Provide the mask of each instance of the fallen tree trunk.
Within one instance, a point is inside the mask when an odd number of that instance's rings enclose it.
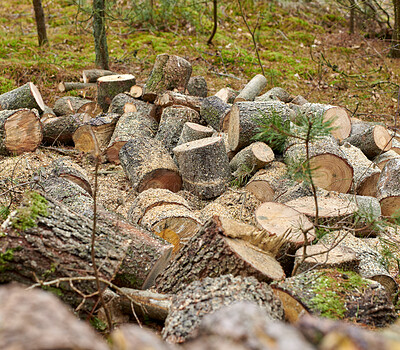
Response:
[[[127,92],[130,90],[131,86],[135,86],[136,80],[134,76],[129,74],[125,74],[123,75],[110,75],[101,77],[97,79],[97,102],[101,109],[105,112],[107,111],[114,97],[120,93]]]
[[[39,111],[43,111],[45,106],[41,95],[37,87],[31,82],[29,82],[24,85],[15,89],[0,95],[0,110],[15,110],[23,108],[31,109],[35,108]]]
[[[267,80],[264,75],[258,74],[256,76],[251,79],[241,91],[237,97],[235,98],[234,103],[245,101],[253,101],[265,87],[267,84]]]
[[[293,96],[290,95],[285,89],[278,87],[274,87],[261,96],[255,98],[255,101],[265,101],[263,102],[270,101],[280,101],[286,103],[296,103],[294,102],[293,101]]]
[[[58,86],[58,90],[61,92],[67,92],[73,90],[77,90],[86,89],[91,87],[95,87],[96,85],[95,83],[91,83],[71,82],[60,82]]]

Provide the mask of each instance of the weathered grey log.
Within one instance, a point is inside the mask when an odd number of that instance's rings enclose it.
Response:
[[[218,310],[225,306],[233,304],[239,301],[247,301],[255,303],[262,307],[268,317],[274,320],[283,320],[284,314],[282,306],[278,298],[274,294],[271,288],[265,283],[259,282],[255,278],[226,275],[221,277],[211,278],[206,278],[201,281],[195,281],[189,285],[172,299],[171,311],[166,320],[162,335],[165,340],[171,343],[182,343],[191,336],[200,323],[204,316]]]
[[[38,115],[34,110],[24,109],[18,110],[4,110],[0,111],[0,155],[17,155],[26,152],[33,152],[40,144],[42,142],[43,134],[42,126]]]
[[[217,131],[221,130],[221,124],[224,119],[226,115],[230,111],[231,107],[226,103],[222,101],[219,97],[215,96],[211,96],[206,98],[202,100],[200,111],[200,115],[202,119],[206,121],[209,126],[213,127]]]
[[[105,350],[109,349],[105,341],[85,322],[78,320],[76,317],[53,293],[40,290],[27,290],[19,286],[13,285],[0,286],[0,319],[9,321],[2,323],[0,330],[0,347],[3,349],[18,349],[22,350],[35,349],[96,350]],[[47,287],[50,291],[54,291],[58,288]]]
[[[250,101],[254,101],[255,97],[258,96],[265,87],[267,84],[267,80],[264,75],[258,74],[252,78],[240,92],[238,96],[235,98],[234,102]]]
[[[119,118],[106,150],[106,154],[108,161],[118,164],[120,163],[119,154],[121,148],[133,137],[139,137],[141,136],[153,138],[157,131],[158,125],[154,118],[150,117],[143,111],[141,112],[133,112],[125,113]]]
[[[125,74],[123,75],[110,75],[101,77],[97,79],[97,102],[100,107],[104,112],[107,111],[114,97],[120,93],[127,92],[130,90],[131,86],[135,85],[136,81],[135,77],[130,74]]]
[[[229,104],[233,104],[235,99],[239,93],[239,92],[228,87],[224,88],[223,88],[216,93],[215,96],[219,97],[222,101]]]
[[[147,103],[132,97],[130,94],[120,93],[113,98],[108,111],[114,113],[122,114],[126,113],[127,105],[129,105],[129,112],[139,112],[145,115],[155,118],[156,116],[156,108],[153,104]]]
[[[193,141],[212,136],[214,132],[214,129],[199,124],[188,122],[186,122],[183,127],[182,130],[179,140],[177,144],[178,145],[192,141]]]
[[[399,214],[400,206],[400,159],[396,158],[388,161],[382,170],[380,177],[377,184],[377,198],[381,204],[382,215],[388,217],[392,217]]]
[[[78,90],[85,89],[93,87],[97,86],[96,85],[95,83],[91,83],[71,82],[60,82],[58,86],[58,90],[61,92],[67,92],[73,90]]]
[[[357,118],[353,117],[351,119],[351,132],[350,137],[355,135],[364,133],[367,129],[371,128],[374,125],[370,122],[361,120]]]
[[[157,278],[156,287],[159,292],[175,293],[193,281],[202,280],[206,277],[216,277],[226,274],[245,276],[255,276],[258,280],[269,282],[273,280],[280,280],[284,278],[284,273],[279,263],[268,253],[269,249],[274,250],[283,243],[274,240],[261,242],[262,249],[249,242],[254,241],[260,242],[265,237],[259,237],[260,231],[249,225],[231,219],[214,217],[203,226],[201,230],[192,237],[187,244],[182,247],[175,258],[162,274]],[[268,247],[268,251],[262,250]]]
[[[298,95],[292,99],[290,103],[296,105],[301,106],[307,103],[309,103],[309,101],[305,99],[302,95]]]
[[[176,92],[168,91],[158,96],[154,102],[158,107],[164,108],[175,105],[176,106],[184,106],[189,107],[193,109],[198,112],[200,112],[201,105],[203,98],[201,97],[186,95]]]
[[[187,86],[187,90],[190,95],[194,96],[203,97],[207,97],[208,91],[207,87],[207,83],[204,77],[202,76],[194,76],[189,79]]]
[[[397,153],[391,150],[384,152],[381,154],[373,158],[373,162],[381,171],[389,160],[399,158],[400,160],[400,155]]]
[[[165,188],[175,192],[179,191],[182,186],[182,180],[177,168],[172,158],[168,152],[158,140],[145,136],[134,136],[131,140],[126,143],[121,149],[119,153],[119,158],[126,175],[132,184],[134,190],[141,192],[149,188]]]
[[[393,136],[392,141],[392,145],[391,150],[392,150],[397,153],[400,154],[400,141],[399,141],[395,138]]]
[[[84,83],[96,83],[98,78],[105,76],[111,75],[115,75],[119,74],[108,70],[98,69],[91,69],[87,70],[84,70],[82,75]]]
[[[200,123],[200,117],[199,113],[192,109],[188,107],[182,106],[172,106],[166,108],[163,110],[159,124],[158,131],[155,138],[163,143],[164,147],[173,155],[172,149],[177,146],[178,142],[184,126],[185,122]]]
[[[274,87],[268,91],[264,94],[255,98],[255,101],[280,101],[285,103],[289,103],[292,102],[293,98],[286,90],[280,87]]]
[[[96,115],[98,110],[95,102],[90,100],[78,97],[72,96],[65,96],[58,99],[55,103],[53,109],[57,116],[63,116],[80,113],[84,113],[88,114],[92,116]]]
[[[229,160],[225,150],[225,146],[222,138],[218,137],[210,137],[186,143],[175,147],[173,151],[177,160],[182,177],[184,188],[203,198],[213,198],[218,196],[226,190],[228,182],[230,178]]]
[[[168,90],[172,91],[177,88],[178,92],[184,93],[192,72],[192,66],[188,61],[181,57],[174,55],[162,54],[157,56],[151,73],[146,82],[144,89],[144,94],[143,96],[144,100],[151,102],[155,100],[156,96]]]
[[[15,110],[19,109],[24,108],[30,109],[35,108],[39,111],[43,111],[45,106],[41,95],[37,87],[31,82],[29,82],[24,85],[15,89],[0,95],[0,110]]]

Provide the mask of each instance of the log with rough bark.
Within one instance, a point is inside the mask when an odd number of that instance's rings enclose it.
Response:
[[[377,184],[377,198],[380,202],[382,214],[383,216],[388,217],[398,216],[400,212],[400,159],[396,158],[391,160],[387,162],[385,166],[382,170],[380,177]]]
[[[296,105],[301,106],[307,103],[309,103],[309,101],[305,99],[302,95],[298,95],[292,99],[290,103]]]
[[[70,96],[65,96],[58,99],[55,103],[53,109],[57,116],[63,116],[80,113],[85,113],[94,116],[98,113],[98,109],[96,103],[90,100],[78,97]]]
[[[179,169],[182,176],[183,184],[185,189],[203,198],[213,198],[218,196],[225,191],[231,175],[230,173],[228,156],[227,156],[223,139],[219,137],[210,137],[186,143],[178,146],[173,149],[176,158],[179,165]]]
[[[45,106],[41,95],[37,87],[31,82],[29,82],[24,85],[15,89],[0,95],[0,110],[15,110],[23,108],[31,109],[34,108],[39,111],[43,111]]]
[[[201,104],[200,115],[202,119],[206,121],[209,126],[213,127],[217,131],[221,130],[221,123],[224,119],[227,113],[229,113],[231,106],[224,102],[217,96],[209,96],[211,97],[204,98]]]
[[[228,134],[228,142],[230,150],[237,151],[247,146],[252,142],[252,138],[258,133],[258,128],[261,121],[266,121],[274,114],[278,115],[282,118],[282,122],[290,120],[293,111],[282,102],[274,101],[269,102],[239,102],[234,104],[230,112],[222,123],[228,126],[227,132]]]
[[[271,101],[275,100],[276,101],[280,101],[286,103],[292,103],[293,98],[285,89],[278,87],[274,87],[268,91],[264,94],[255,98],[255,101]]]
[[[17,155],[26,152],[32,152],[39,146],[43,138],[43,132],[41,123],[38,115],[34,110],[24,109],[18,110],[6,110],[0,111],[0,155]]]
[[[374,125],[370,122],[364,121],[354,117],[352,117],[351,120],[351,132],[350,137],[356,135],[356,134],[360,134],[364,132],[368,129],[372,127]]]
[[[276,189],[275,191],[273,200],[280,203],[285,203],[295,199],[307,196],[313,196],[312,188],[310,184],[305,182],[298,182],[294,180],[287,178],[283,178],[275,183],[274,185]]]
[[[243,174],[253,174],[258,170],[264,167],[269,163],[273,161],[275,157],[273,150],[266,144],[262,142],[255,142],[250,145],[244,148],[235,155],[232,159],[229,164],[234,177],[239,176]]]
[[[141,85],[135,85],[130,88],[129,95],[137,99],[140,99],[143,95],[143,86]]]
[[[286,164],[298,167],[299,172],[307,173],[306,165],[308,161],[308,165],[311,172],[311,178],[315,185],[330,191],[334,191],[346,193],[350,190],[353,180],[353,169],[347,160],[345,155],[333,137],[328,136],[309,144],[309,159],[307,161],[306,144],[300,143],[295,139],[290,143],[284,154]]]
[[[370,127],[364,131],[360,133],[355,134],[349,137],[345,140],[354,146],[360,148],[367,157],[371,159],[390,149],[392,145],[391,136],[388,131],[384,126],[379,125],[375,125]]]
[[[164,108],[175,105],[176,106],[185,106],[193,109],[198,112],[200,112],[201,105],[203,98],[195,96],[186,95],[176,92],[171,91],[167,91],[157,97],[154,103],[161,108]]]
[[[114,97],[112,101],[108,110],[109,112],[121,114],[128,112],[139,112],[143,114],[151,117],[156,118],[156,107],[152,104],[141,101],[134,98],[128,94],[124,93],[120,93]]]
[[[155,100],[156,96],[168,90],[171,91],[175,89],[182,93],[185,91],[192,72],[192,66],[188,61],[181,57],[174,55],[162,54],[157,56],[151,73],[146,82],[144,89],[143,99],[151,102]]]
[[[262,307],[268,318],[275,320],[283,320],[284,315],[284,311],[279,300],[274,294],[271,288],[265,283],[259,282],[255,278],[227,275],[214,278],[206,278],[201,281],[195,281],[189,285],[177,295],[173,297],[170,312],[166,320],[162,335],[167,342],[174,343],[183,343],[191,336],[200,323],[203,317],[220,309],[225,306],[233,304],[239,301],[247,301],[252,302]]]
[[[187,90],[189,95],[201,97],[207,97],[208,91],[207,87],[207,83],[204,77],[202,76],[194,76],[189,79],[187,86]]]
[[[400,159],[400,155],[394,151],[390,150],[388,151],[383,153],[373,158],[373,163],[381,170],[382,170],[388,161],[392,159]]]
[[[332,269],[326,269],[322,270],[314,270],[303,273],[287,279],[274,285],[273,287],[279,289],[281,294],[286,293],[286,300],[293,298],[312,314],[330,318],[343,319],[353,322],[376,327],[383,327],[391,323],[396,319],[393,304],[386,294],[385,289],[377,282],[365,279],[353,272],[347,271],[345,272]]]
[[[232,89],[228,87],[224,88],[223,88],[216,93],[215,96],[220,98],[223,102],[230,104],[233,104],[235,99],[239,93],[239,92]]]
[[[97,146],[102,150],[106,148],[110,141],[116,125],[121,115],[114,113],[103,113],[91,119],[81,126],[77,128],[73,134],[72,138],[74,142],[75,148],[82,152],[88,153],[93,152],[96,148],[95,142],[97,142]],[[95,141],[92,135],[93,134],[95,137]]]
[[[123,75],[110,75],[101,77],[97,79],[97,102],[100,107],[104,112],[107,111],[114,97],[119,94],[125,92],[129,92],[130,88],[135,85],[136,81],[135,77],[130,74],[125,74]]]
[[[0,319],[9,321],[2,323],[0,330],[0,347],[3,349],[53,349],[76,350],[82,349],[89,350],[105,350],[109,349],[105,341],[85,322],[78,320],[74,314],[51,292],[55,290],[49,287],[49,293],[41,290],[27,290],[19,286],[13,285],[9,285],[0,287]]]
[[[182,187],[182,179],[172,158],[168,152],[158,140],[145,136],[134,136],[131,140],[126,143],[121,149],[119,153],[119,158],[126,175],[132,184],[134,190],[141,192],[150,188],[165,188],[175,192],[179,191]]]
[[[73,90],[83,90],[89,88],[95,87],[97,85],[94,83],[90,83],[72,82],[60,82],[58,86],[58,90],[61,92],[67,92]]]
[[[395,138],[393,136],[392,141],[392,145],[391,150],[392,150],[397,153],[400,154],[400,141],[399,141]]]
[[[156,287],[159,292],[174,293],[182,289],[189,283],[209,277],[216,277],[226,274],[245,276],[253,276],[262,281],[269,282],[275,280],[281,280],[285,277],[281,266],[267,251],[252,244],[251,240],[260,243],[262,247],[273,250],[282,245],[282,241],[272,240],[266,240],[262,233],[252,226],[227,218],[213,217],[180,250],[175,258],[162,274],[157,278]]]
[[[84,70],[82,74],[84,83],[96,83],[98,78],[105,76],[111,75],[115,75],[119,74],[108,70],[98,69],[91,69],[87,70]]]
[[[120,163],[119,154],[121,148],[133,137],[139,137],[141,136],[153,138],[157,132],[158,125],[154,118],[151,117],[144,113],[138,112],[130,112],[128,113],[124,113],[119,119],[116,125],[106,150],[106,154],[108,161],[118,164]]]
[[[159,124],[158,131],[155,138],[162,142],[165,148],[173,155],[172,149],[177,146],[178,142],[184,126],[185,122],[200,123],[200,118],[199,113],[192,109],[188,107],[182,106],[172,106],[164,109],[161,116]]]
[[[183,127],[177,145],[181,145],[181,144],[193,141],[212,136],[214,132],[214,129],[196,123],[186,122]]]
[[[52,118],[53,118],[57,117],[55,113],[52,108],[49,107],[45,105],[44,108],[43,112],[40,116],[40,119],[43,124],[47,119]]]
[[[267,80],[264,75],[258,74],[252,78],[240,92],[238,96],[235,98],[234,103],[238,102],[247,101],[254,101],[255,97],[259,95],[264,88],[265,88],[267,84]]]

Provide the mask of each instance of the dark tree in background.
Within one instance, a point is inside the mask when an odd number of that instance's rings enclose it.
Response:
[[[400,58],[400,0],[393,0],[394,12],[394,28],[393,32],[392,41],[391,56],[394,58]]]
[[[93,32],[95,44],[96,66],[103,69],[109,69],[109,60],[107,42],[106,36],[105,19],[105,0],[93,0]]]
[[[33,0],[33,4],[38,36],[38,40],[39,46],[41,46],[47,43],[48,43],[48,41],[45,22],[45,17],[43,9],[41,0]]]

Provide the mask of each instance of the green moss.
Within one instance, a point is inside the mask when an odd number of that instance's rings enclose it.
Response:
[[[4,253],[0,253],[0,272],[3,272],[7,270],[10,262],[12,262],[14,258],[14,252],[19,251],[23,248],[19,247],[16,247],[18,248],[12,248],[6,249]]]
[[[44,290],[52,293],[58,297],[62,297],[64,294],[62,290],[60,289],[62,288],[58,288],[50,286],[42,286],[43,291]]]
[[[24,203],[25,205],[18,209],[16,215],[12,221],[12,225],[15,229],[23,231],[29,228],[37,226],[36,220],[38,216],[47,216],[48,214],[47,207],[48,209],[48,203],[46,199],[36,192],[27,192],[24,199]]]
[[[101,332],[107,330],[107,324],[103,322],[103,321],[96,317],[92,317],[90,320],[91,325],[97,330]]]

